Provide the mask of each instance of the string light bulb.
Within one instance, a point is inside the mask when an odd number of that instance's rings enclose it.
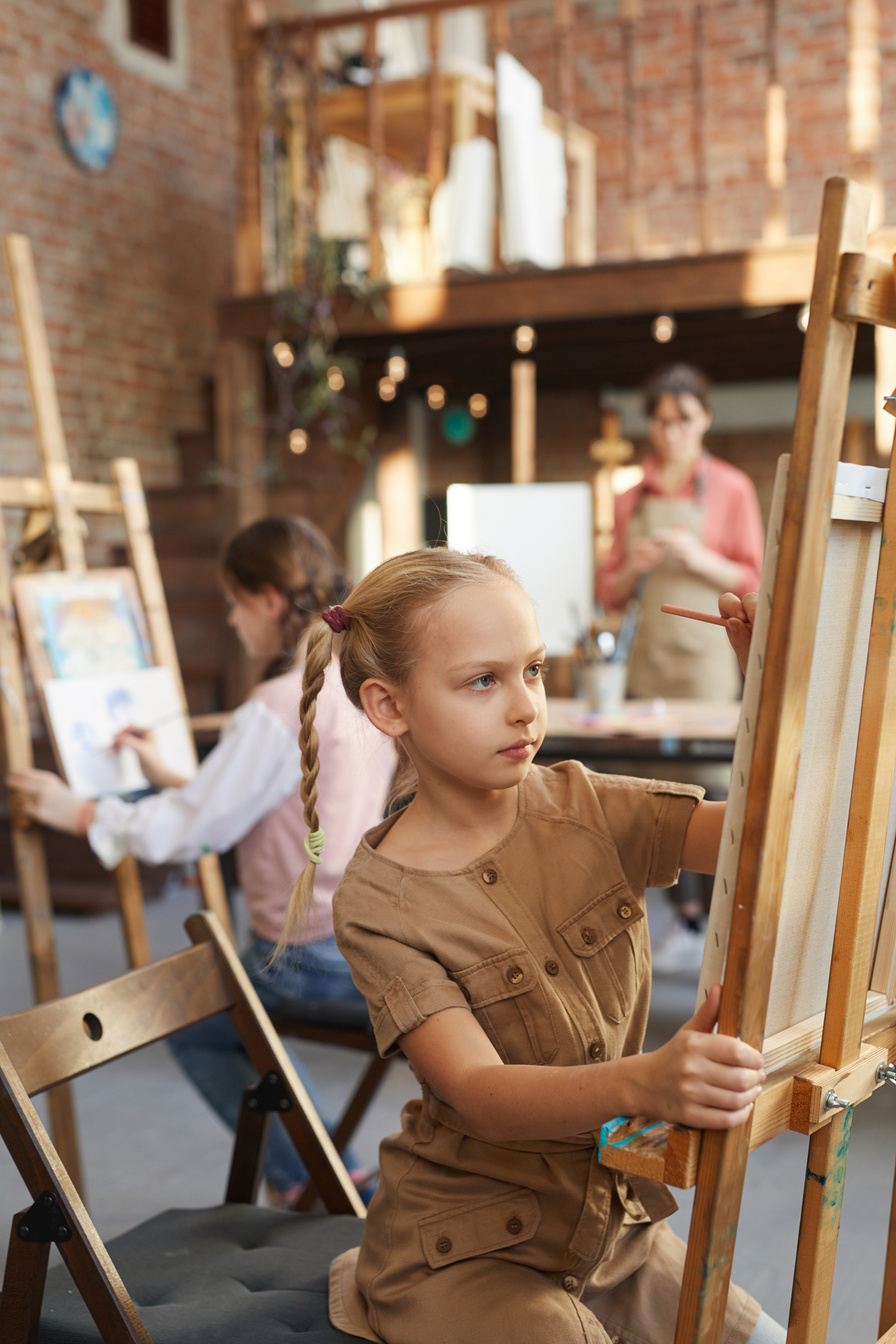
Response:
[[[798,311],[796,319],[796,324],[799,330],[805,334],[808,328],[810,311],[810,304],[807,302],[802,305]]]
[[[427,403],[430,409],[435,410],[439,410],[444,407],[446,399],[445,389],[441,385],[433,384],[427,390],[426,395]]]
[[[272,354],[279,365],[284,368],[289,368],[295,363],[295,355],[291,345],[285,341],[278,341],[273,347]]]
[[[379,378],[378,387],[379,398],[385,402],[390,402],[395,399],[397,391],[397,387],[393,378],[389,376]]]
[[[342,390],[345,385],[345,379],[341,369],[337,366],[331,366],[327,371],[327,380],[329,388],[333,391],[337,392]]]
[[[395,383],[399,383],[406,378],[408,371],[408,363],[402,350],[396,347],[391,351],[385,367],[386,375]]]
[[[530,353],[535,346],[537,339],[534,328],[528,325],[522,325],[517,327],[513,334],[513,342],[516,349],[519,353],[524,354]]]
[[[303,429],[299,428],[295,428],[290,431],[288,443],[290,451],[297,455],[304,453],[307,450],[309,441],[307,432]]]
[[[471,415],[477,419],[483,418],[488,413],[488,398],[483,394],[479,393],[475,393],[470,396],[468,403],[468,407]]]
[[[655,341],[661,344],[669,343],[675,336],[677,331],[677,324],[673,316],[669,314],[659,314],[651,324],[651,333]]]

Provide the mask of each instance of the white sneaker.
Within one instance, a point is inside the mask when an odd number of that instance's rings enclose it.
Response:
[[[657,974],[698,973],[701,969],[705,937],[705,928],[697,931],[691,929],[680,919],[676,917],[652,954],[652,970]]]

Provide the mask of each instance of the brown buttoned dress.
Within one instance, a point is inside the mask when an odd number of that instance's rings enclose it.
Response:
[[[650,970],[643,891],[675,882],[688,821],[702,790],[694,786],[598,775],[571,761],[551,768],[534,766],[520,788],[517,822],[501,843],[468,867],[451,873],[406,868],[376,852],[394,816],[366,834],[337,891],[334,906],[337,940],[368,1003],[381,1054],[396,1053],[398,1039],[445,1007],[471,1010],[504,1061],[517,1064],[583,1065],[634,1054],[641,1048],[649,1002]],[[381,1182],[371,1205],[362,1245],[333,1262],[330,1284],[330,1320],[346,1333],[390,1344],[672,1344],[683,1263],[684,1244],[661,1222],[677,1206],[660,1184],[614,1173],[597,1162],[598,1131],[545,1141],[486,1142],[420,1078],[423,1095],[404,1106],[401,1132],[381,1143]],[[742,1290],[731,1287],[725,1344],[746,1344],[758,1318],[759,1305]]]

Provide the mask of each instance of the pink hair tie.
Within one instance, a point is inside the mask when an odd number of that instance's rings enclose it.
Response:
[[[322,618],[336,634],[345,631],[351,628],[351,617],[341,605],[335,605],[321,612]]]

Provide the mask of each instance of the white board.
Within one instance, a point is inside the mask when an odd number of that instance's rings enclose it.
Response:
[[[192,778],[196,769],[189,728],[171,672],[167,667],[155,667],[127,673],[46,680],[43,685],[48,715],[67,782],[77,796],[91,799],[107,793],[123,794],[147,787],[148,783],[135,752],[127,749],[117,753],[111,749],[114,736],[128,725],[152,731],[155,744],[167,767],[184,778]]]
[[[549,656],[568,655],[583,624],[590,622],[594,601],[593,503],[591,486],[582,482],[486,485],[454,484],[447,490],[447,540],[451,548],[499,556],[513,568],[533,602]]]

